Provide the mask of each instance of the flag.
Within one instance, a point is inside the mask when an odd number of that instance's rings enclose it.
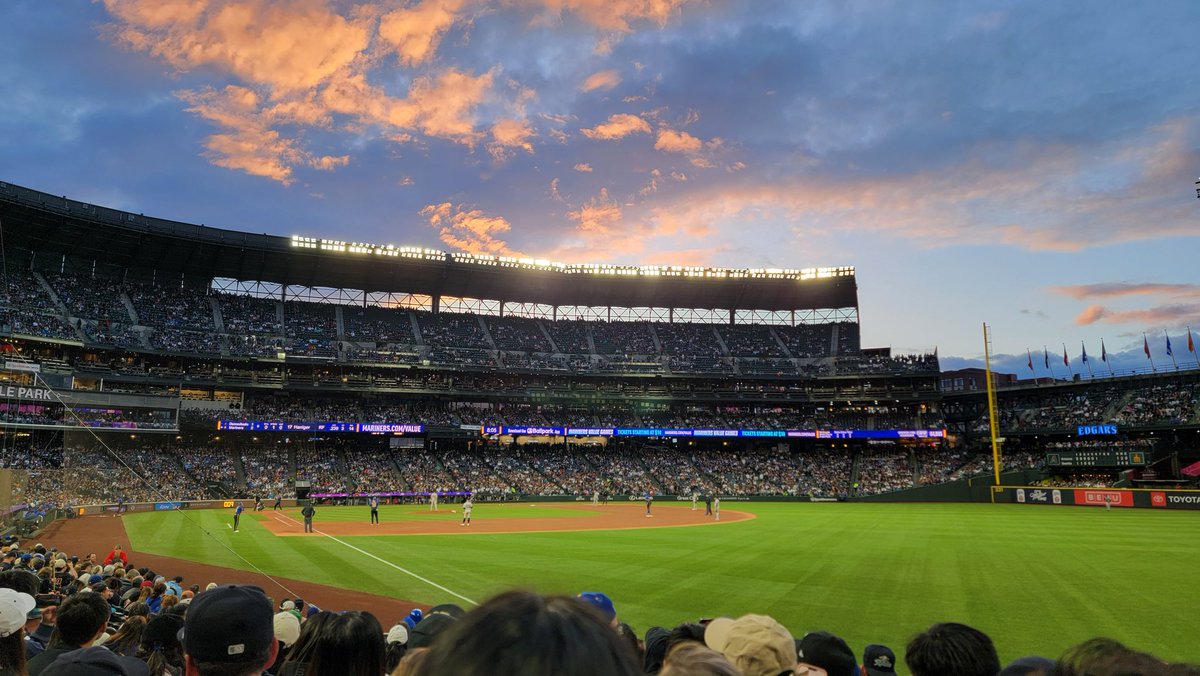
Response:
[[[1195,348],[1191,332],[1190,331],[1190,327],[1188,327],[1188,352],[1195,352]]]
[[[1107,363],[1107,355],[1106,350],[1103,339],[1102,340],[1102,361]]]
[[[1086,346],[1085,344],[1081,342],[1082,352],[1082,360],[1083,364],[1088,362],[1088,357],[1086,351]]]
[[[1164,334],[1166,335],[1166,354],[1169,356],[1173,356],[1172,347],[1169,335]]]
[[[1069,367],[1069,359],[1067,351],[1064,344],[1064,350],[1063,357],[1064,365]]]
[[[1031,353],[1027,347],[1028,367],[1032,372],[1034,369],[1031,354]]]
[[[1044,364],[1046,369],[1050,369],[1049,364],[1048,351],[1046,347],[1044,345]]]
[[[1144,352],[1148,360],[1151,356],[1150,351],[1148,344],[1148,340],[1144,334]]]

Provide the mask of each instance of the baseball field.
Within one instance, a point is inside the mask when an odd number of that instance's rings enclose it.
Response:
[[[472,526],[463,527],[453,504],[433,513],[421,506],[382,506],[380,526],[369,525],[367,507],[319,508],[314,534],[303,534],[297,510],[245,514],[238,532],[231,530],[231,510],[129,514],[122,519],[94,518],[92,530],[123,527],[135,552],[245,570],[405,601],[379,608],[385,627],[399,618],[387,615],[410,603],[471,605],[509,587],[523,587],[549,593],[605,592],[613,598],[620,618],[641,633],[648,627],[749,612],[771,614],[798,635],[823,628],[845,637],[857,653],[871,642],[887,643],[900,653],[911,635],[937,621],[961,621],[991,634],[1004,662],[1029,653],[1054,657],[1082,639],[1103,635],[1172,660],[1200,661],[1192,615],[1200,603],[1197,562],[1200,551],[1200,519],[1188,512],[979,504],[724,503],[720,523],[683,503],[655,504],[653,518],[645,518],[642,504],[476,504]],[[278,598],[288,595],[278,587],[267,591]]]

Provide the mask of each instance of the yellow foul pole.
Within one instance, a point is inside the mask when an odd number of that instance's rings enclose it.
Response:
[[[987,385],[989,426],[993,460],[995,485],[1000,485],[1001,462],[1000,455],[1000,448],[998,440],[998,430],[997,409],[995,389],[992,372],[990,366],[990,341],[987,324],[983,322],[983,329],[985,353],[985,366]]]

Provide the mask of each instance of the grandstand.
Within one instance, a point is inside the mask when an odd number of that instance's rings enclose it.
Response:
[[[904,355],[861,345],[854,269],[760,270],[572,265],[313,239],[271,237],[159,220],[0,184],[6,277],[0,305],[0,344],[7,354],[0,380],[0,488],[8,486],[9,529],[27,534],[54,517],[136,513],[118,529],[57,521],[62,544],[100,548],[111,538],[173,543],[170,554],[227,566],[212,569],[175,558],[158,560],[194,575],[230,575],[230,568],[255,568],[245,579],[336,607],[349,603],[402,617],[414,602],[350,592],[390,584],[410,546],[371,558],[395,569],[366,573],[359,546],[317,556],[331,588],[281,576],[270,543],[286,536],[301,500],[319,503],[331,533],[364,536],[351,525],[367,496],[380,496],[392,510],[385,534],[446,533],[445,513],[414,507],[436,492],[454,508],[468,495],[492,512],[479,531],[501,533],[531,521],[526,506],[558,515],[563,530],[615,527],[579,519],[578,510],[613,500],[605,518],[639,517],[643,495],[678,503],[656,513],[663,525],[696,525],[687,501],[725,500],[728,523],[763,517],[738,546],[748,561],[775,560],[772,541],[793,541],[798,531],[782,509],[817,502],[986,501],[1047,503],[1074,494],[1130,497],[1128,506],[1167,506],[1151,496],[1190,497],[1200,465],[1200,371],[1043,383],[1013,381],[997,397],[1005,476],[1021,486],[992,488],[987,403],[981,391],[942,392],[937,353]],[[871,548],[846,538],[910,520],[860,503],[861,510],[806,521],[802,531],[845,560]],[[286,509],[253,518],[255,554],[239,552],[224,517],[236,501],[279,498]],[[512,564],[522,585],[564,573],[542,568],[561,545]],[[977,513],[918,512],[950,531],[965,520],[985,529]],[[644,558],[645,540],[609,533],[603,545]],[[607,557],[584,554],[569,567],[609,576]],[[852,579],[881,574],[874,558],[846,571]],[[461,552],[425,548],[438,570]],[[492,549],[464,546],[472,558],[495,567]],[[932,570],[955,562],[928,563],[937,545],[910,555]],[[113,580],[116,587],[136,606],[138,583]],[[104,569],[68,561],[70,572],[103,576]],[[723,539],[702,556],[731,557]],[[1161,540],[1168,525],[1156,524],[1144,537]],[[172,526],[152,510],[181,512]],[[987,556],[1021,556],[1015,544]],[[278,549],[308,558],[302,544]],[[652,556],[680,559],[668,545]],[[1182,656],[1169,638],[1157,647]],[[676,572],[660,559],[648,568]]]

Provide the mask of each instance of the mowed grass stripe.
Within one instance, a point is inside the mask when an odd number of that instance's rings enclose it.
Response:
[[[1052,656],[1088,637],[1106,635],[1173,660],[1200,661],[1200,649],[1185,618],[1200,599],[1194,583],[1200,528],[1200,518],[1188,512],[1002,505],[727,503],[727,507],[756,513],[757,519],[702,528],[406,537],[354,537],[348,542],[471,598],[480,599],[515,585],[548,592],[606,591],[615,599],[620,616],[641,631],[654,624],[671,625],[710,616],[760,612],[773,615],[796,633],[825,628],[845,636],[857,651],[870,642],[885,642],[900,651],[912,634],[937,621],[963,621],[992,634],[1005,660],[1032,653]],[[215,524],[214,537],[239,538],[235,548],[269,573],[386,595],[442,603],[455,599],[322,537],[275,538],[256,524],[235,535],[221,524],[230,520],[228,512],[195,512]],[[173,514],[131,514],[125,521],[137,549],[232,567],[246,567]],[[503,512],[485,503],[476,509],[476,519]],[[364,518],[365,508],[346,508],[350,518]],[[325,507],[319,516],[332,519],[337,510]]]

